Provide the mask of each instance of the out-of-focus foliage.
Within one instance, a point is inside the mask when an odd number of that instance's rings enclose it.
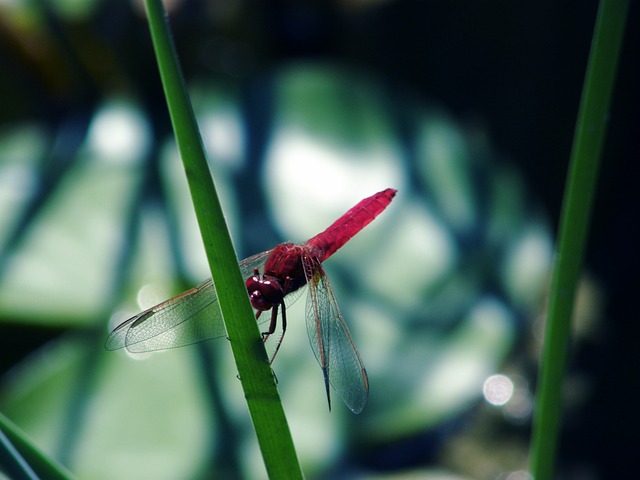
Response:
[[[393,116],[383,107],[389,93],[364,76],[330,66],[290,66],[273,77],[274,97],[279,100],[262,166],[255,172],[265,193],[265,199],[237,212],[232,222],[239,236],[262,235],[260,228],[239,228],[245,218],[274,219],[277,238],[301,241],[319,231],[360,198],[389,184],[401,190],[392,208],[329,261],[326,266],[371,376],[371,397],[365,413],[349,422],[349,435],[361,449],[420,434],[451,421],[479,401],[484,379],[499,370],[523,323],[532,318],[540,301],[550,255],[550,241],[540,217],[528,207],[516,175],[493,161],[486,141],[470,141],[441,110],[402,99],[416,133],[415,150],[409,159],[394,131]],[[120,112],[120,100],[98,109],[89,129],[83,162],[66,176],[70,184],[51,199],[19,250],[15,251],[2,289],[3,307],[15,318],[78,319],[79,325],[106,321],[99,316],[122,251],[132,247],[124,294],[126,310],[113,315],[114,322],[166,297],[173,288],[166,225],[170,225],[188,265],[201,265],[188,276],[195,284],[206,271],[174,149],[169,138],[162,160],[162,189],[171,201],[167,210],[149,205],[142,179],[147,163],[108,156],[115,147],[119,122],[143,132],[145,122],[132,106]],[[191,357],[198,347],[159,354],[137,361],[101,351],[98,336],[91,340],[64,341],[47,348],[45,369],[39,355],[15,374],[4,394],[3,409],[53,453],[60,447],[59,439],[69,435],[69,463],[80,476],[140,476],[175,478],[179,471],[197,473],[207,463],[207,452],[221,440],[216,423],[209,420],[201,370]],[[275,368],[303,463],[310,473],[324,471],[340,456],[339,410],[327,422],[321,378],[303,333],[303,301],[290,308],[291,326]],[[241,134],[231,135],[217,147],[207,134],[219,128],[242,132],[234,102],[211,85],[209,94],[201,88],[195,95],[206,108],[198,107],[218,182],[231,198],[248,196],[239,183],[234,189],[233,173],[243,170]],[[214,374],[225,410],[234,423],[246,423],[239,389],[222,340],[201,348],[214,348],[222,358]],[[242,465],[251,465],[255,450],[238,451]],[[140,208],[138,223],[126,228],[128,211]],[[24,272],[21,262],[31,262],[48,274]],[[226,163],[216,162],[216,147],[231,152]],[[80,402],[82,415],[71,415],[69,407]],[[111,143],[99,141],[106,133],[113,133]],[[54,272],[65,280],[50,285]],[[130,302],[137,289],[139,307]],[[151,290],[156,299],[143,298]]]
[[[520,355],[524,336],[541,310],[552,244],[545,218],[518,173],[482,127],[461,124],[443,108],[380,74],[332,60],[289,61],[284,57],[274,60],[282,32],[263,33],[269,14],[232,1],[205,6],[174,8],[172,19],[203,137],[238,250],[244,257],[284,240],[303,241],[319,232],[360,199],[388,186],[400,191],[389,209],[326,263],[326,269],[369,374],[372,394],[363,413],[356,417],[338,405],[328,414],[321,373],[310,351],[303,326],[304,300],[290,307],[288,333],[274,367],[303,468],[308,477],[373,476],[380,470],[437,475],[443,468],[485,479],[526,467],[521,436],[504,458],[476,458],[471,466],[460,452],[482,450],[473,434],[485,427],[493,439],[496,424],[516,429],[529,420],[531,393]],[[121,352],[106,353],[101,346],[108,331],[121,320],[200,281],[208,275],[181,167],[171,136],[144,20],[131,5],[93,2],[74,12],[73,3],[4,6],[8,55],[3,60],[16,74],[0,81],[7,105],[0,130],[0,325],[24,335],[46,328],[66,331],[1,377],[0,408],[40,446],[82,478],[203,478],[235,474],[257,479],[264,474],[225,339],[134,359]],[[502,371],[513,384],[512,397],[501,407],[482,402],[485,380]],[[299,47],[312,27],[333,18],[326,11],[300,8],[297,13]],[[20,78],[47,80],[35,85]]]

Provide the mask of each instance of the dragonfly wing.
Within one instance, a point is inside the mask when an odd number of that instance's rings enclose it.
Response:
[[[339,310],[333,291],[320,263],[310,257],[304,256],[303,263],[309,289],[306,310],[306,324],[311,347],[323,371],[329,404],[331,407],[328,387],[329,383],[353,413],[360,413],[366,403],[368,395],[368,378],[364,366],[358,353],[348,328]]]
[[[226,332],[218,305],[216,292],[211,278],[198,286],[134,316],[117,327],[108,337],[105,346],[109,350],[124,348],[131,352],[138,353],[174,348],[224,336]],[[262,270],[270,251],[251,256],[240,263],[243,279],[252,274],[255,268]]]
[[[115,329],[109,336],[105,345],[108,350],[124,348],[133,353],[139,353],[179,347],[218,337],[224,336],[225,332],[212,280],[208,279],[200,285],[147,310],[129,319]]]
[[[264,266],[268,257],[272,253],[273,249],[271,249],[248,257],[240,262],[240,268],[243,279],[246,280],[246,278],[253,275],[255,269],[258,269],[259,273],[262,274],[264,273]]]

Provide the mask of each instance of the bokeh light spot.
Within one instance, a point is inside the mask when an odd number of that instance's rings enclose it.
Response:
[[[101,158],[112,162],[127,163],[138,160],[147,152],[151,144],[151,134],[146,120],[136,109],[122,102],[114,102],[113,104],[107,105],[98,112],[92,122],[89,133],[88,142],[92,151]]]
[[[512,381],[506,376],[498,374],[499,375],[492,375],[485,380],[483,387],[483,393],[486,400],[493,405],[500,406],[506,404],[511,398],[513,394],[514,388]]]

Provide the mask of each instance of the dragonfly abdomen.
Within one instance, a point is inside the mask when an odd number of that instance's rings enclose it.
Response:
[[[324,261],[334,253],[361,230],[375,219],[379,214],[383,212],[390,203],[398,190],[388,188],[369,197],[362,200],[343,215],[324,231],[308,240],[306,245],[316,248],[321,253],[318,258],[320,262]]]

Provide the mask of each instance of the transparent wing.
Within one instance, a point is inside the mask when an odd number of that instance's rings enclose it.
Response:
[[[313,258],[305,255],[303,259],[303,263],[308,285],[308,295],[306,309],[306,324],[311,347],[323,371],[329,404],[331,409],[329,383],[351,411],[357,414],[361,412],[367,400],[368,394],[368,378],[364,366],[358,353],[347,326],[339,310],[333,291],[320,263]]]
[[[217,303],[217,298],[212,280],[209,279],[198,286],[134,316],[117,327],[109,336],[106,343],[106,349],[112,350],[124,347],[131,352],[138,353],[178,347],[225,335],[225,331]]]
[[[120,324],[108,337],[105,346],[109,351],[124,348],[133,353],[139,353],[174,348],[224,336],[226,332],[218,305],[216,292],[211,278],[198,286],[142,312]],[[271,251],[266,251],[243,260],[240,267],[244,278],[253,273],[255,268],[261,269]]]
[[[254,269],[258,269],[261,274],[264,270],[264,265],[269,255],[272,253],[273,249],[271,249],[254,255],[247,258],[240,262],[240,267],[243,278],[247,278],[248,276],[253,275]]]

